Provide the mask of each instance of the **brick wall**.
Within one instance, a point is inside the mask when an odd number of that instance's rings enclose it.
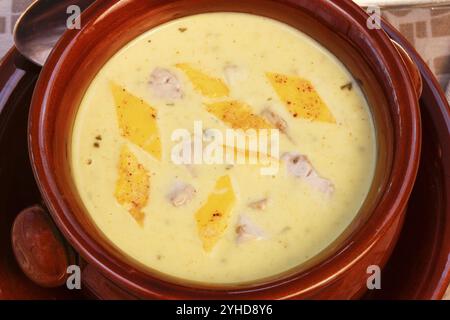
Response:
[[[25,9],[33,0],[0,0],[0,58],[4,55],[12,45],[12,33],[16,20]]]

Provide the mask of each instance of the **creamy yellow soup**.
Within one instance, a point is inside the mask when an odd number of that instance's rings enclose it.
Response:
[[[105,64],[90,85],[79,107],[72,134],[71,153],[73,176],[81,198],[89,214],[102,233],[125,254],[152,269],[178,278],[209,283],[235,283],[251,281],[275,275],[295,267],[316,255],[338,237],[356,216],[369,190],[373,178],[376,148],[373,123],[367,103],[357,82],[339,60],[315,41],[296,29],[268,18],[236,13],[210,13],[179,19],[150,30],[127,44]],[[223,133],[227,129],[265,129],[279,133],[279,152],[268,155],[276,171],[263,175],[263,163],[175,163],[173,155],[181,140],[174,139],[174,133],[181,129],[196,137],[195,123],[202,125],[201,140],[211,128]],[[237,148],[233,154],[242,153],[248,158],[250,151]]]

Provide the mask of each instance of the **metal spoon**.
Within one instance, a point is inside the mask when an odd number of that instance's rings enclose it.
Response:
[[[36,64],[43,66],[53,48],[61,36],[67,29],[67,22],[73,13],[67,9],[73,4],[79,7],[81,12],[92,4],[96,0],[35,0],[19,18],[14,29],[14,39],[15,45],[21,54]]]

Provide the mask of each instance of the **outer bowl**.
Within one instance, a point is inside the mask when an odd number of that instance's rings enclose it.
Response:
[[[349,0],[156,0],[152,1],[130,0],[98,0],[81,16],[82,30],[67,30],[43,68],[34,93],[29,120],[29,150],[35,176],[45,202],[56,225],[70,244],[99,276],[94,280],[84,279],[98,297],[109,298],[112,290],[124,297],[183,299],[197,298],[216,299],[222,298],[263,299],[307,298],[357,298],[366,290],[366,281],[371,274],[369,266],[376,265],[382,267],[390,255],[402,225],[406,205],[410,195],[418,169],[421,139],[420,118],[418,103],[421,85],[407,56],[398,49],[381,29],[368,29],[367,24],[368,15]],[[116,249],[99,231],[89,217],[78,195],[72,179],[69,157],[71,130],[79,103],[94,76],[109,58],[128,42],[147,30],[160,24],[181,17],[199,13],[217,11],[245,12],[274,18],[299,29],[314,38],[338,57],[348,68],[360,83],[369,103],[376,128],[378,148],[376,173],[371,190],[357,217],[339,238],[316,257],[301,266],[272,278],[239,285],[214,285],[195,283],[169,277],[141,266]],[[100,282],[107,284],[101,287],[92,284]]]

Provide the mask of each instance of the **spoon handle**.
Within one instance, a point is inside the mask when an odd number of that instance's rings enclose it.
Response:
[[[354,2],[363,7],[374,6],[378,6],[384,8],[399,8],[397,9],[405,8],[409,8],[420,7],[424,8],[429,7],[433,7],[450,6],[450,0],[354,0]]]

